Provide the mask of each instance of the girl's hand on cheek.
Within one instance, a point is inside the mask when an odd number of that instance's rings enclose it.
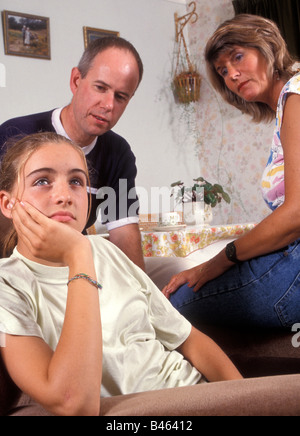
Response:
[[[90,247],[89,241],[81,233],[67,225],[55,221],[48,218],[27,202],[21,202],[17,201],[14,206],[12,211],[12,215],[15,228],[18,234],[18,239],[22,241],[34,257],[50,262],[69,265],[75,257],[85,249]]]

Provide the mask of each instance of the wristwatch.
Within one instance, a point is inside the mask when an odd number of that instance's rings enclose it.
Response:
[[[237,264],[243,263],[237,259],[236,252],[236,248],[234,242],[234,241],[230,243],[226,246],[225,252],[228,259],[230,261]]]

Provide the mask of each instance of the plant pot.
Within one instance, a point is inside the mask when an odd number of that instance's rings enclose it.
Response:
[[[211,205],[205,204],[204,215],[204,223],[209,226],[213,219],[213,211]]]
[[[201,76],[196,72],[193,73],[189,72],[184,72],[175,76],[173,82],[173,87],[175,99],[180,103],[187,104],[198,101],[200,98]]]
[[[183,211],[184,221],[186,225],[191,226],[206,226],[210,225],[211,221],[213,220],[213,216],[212,209],[211,205],[204,204],[204,209],[202,204],[199,202],[187,202],[183,204]]]

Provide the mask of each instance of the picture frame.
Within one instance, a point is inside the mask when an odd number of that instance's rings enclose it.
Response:
[[[2,14],[4,41],[5,55],[11,55],[42,59],[51,60],[50,34],[50,19],[46,17],[16,12],[8,11],[4,10]]]
[[[83,27],[84,39],[84,43],[85,49],[87,48],[90,43],[97,39],[109,36],[115,36],[120,37],[120,32],[94,28],[85,26]]]

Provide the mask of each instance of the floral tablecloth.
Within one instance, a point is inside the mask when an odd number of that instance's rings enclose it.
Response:
[[[197,250],[202,249],[218,241],[226,239],[236,239],[246,234],[255,227],[255,223],[249,223],[245,224],[223,225],[210,227],[192,228],[187,228],[183,230],[163,232],[142,232],[142,240],[143,252],[145,257],[185,257]]]

